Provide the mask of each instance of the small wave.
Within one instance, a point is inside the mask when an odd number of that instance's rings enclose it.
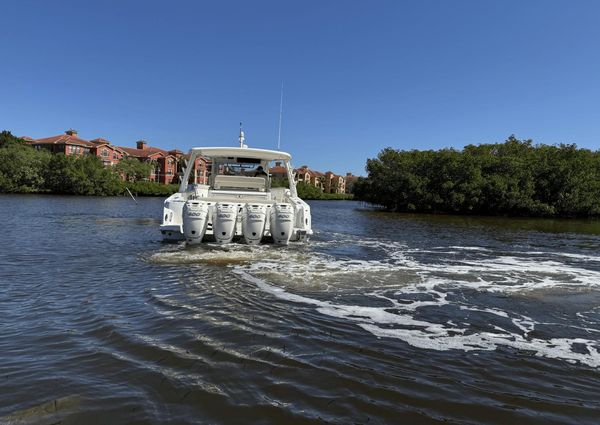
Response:
[[[530,337],[538,322],[529,317],[491,308],[480,308],[462,305],[461,309],[500,317],[507,320],[520,332],[506,330],[506,326],[493,326],[494,331],[480,332],[473,332],[468,323],[462,328],[450,321],[443,324],[414,318],[414,311],[424,307],[432,307],[439,308],[449,303],[446,294],[437,292],[430,302],[415,301],[409,305],[391,302],[388,307],[377,307],[339,304],[329,301],[319,300],[289,292],[280,287],[274,286],[246,271],[237,269],[236,273],[262,290],[280,299],[291,302],[311,305],[321,314],[354,322],[360,327],[376,336],[400,339],[414,347],[439,351],[454,350],[472,351],[477,350],[494,350],[501,346],[533,352],[537,356],[581,363],[593,367],[600,367],[600,354],[597,341],[583,338],[555,338],[545,339]],[[396,311],[390,313],[390,306]]]

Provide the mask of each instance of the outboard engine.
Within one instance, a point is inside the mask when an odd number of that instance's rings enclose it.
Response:
[[[294,214],[292,206],[286,203],[276,203],[271,207],[270,220],[270,231],[275,243],[277,244],[284,245],[288,245],[293,230]]]
[[[230,203],[223,203],[219,202],[215,206],[212,223],[213,234],[217,242],[221,244],[230,243],[235,233],[237,217],[237,205]]]
[[[242,214],[242,232],[245,242],[251,245],[259,244],[263,235],[265,227],[267,215],[267,207],[263,204],[245,204]]]
[[[187,244],[192,245],[201,243],[207,227],[209,215],[209,207],[207,203],[203,201],[189,200],[184,204],[182,216],[183,220],[183,230],[185,238]]]

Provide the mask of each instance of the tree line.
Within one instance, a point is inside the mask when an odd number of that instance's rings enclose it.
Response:
[[[395,211],[412,212],[530,216],[582,217],[600,216],[600,151],[579,148],[574,144],[547,145],[534,143],[530,140],[520,140],[512,136],[502,143],[473,145],[466,146],[461,150],[451,149],[429,150],[397,150],[390,148],[383,149],[376,158],[368,159],[366,165],[367,177],[358,179],[354,187],[354,198]]]
[[[1,131],[0,136],[0,193],[46,193],[107,196],[123,194],[126,186],[134,193],[142,195],[169,195],[177,190],[177,186],[143,181],[151,172],[152,164],[128,158],[121,161],[114,167],[105,167],[99,158],[91,155],[76,156],[54,155],[45,149],[37,150],[28,145],[25,141],[12,135],[9,131]]]
[[[344,200],[353,199],[353,195],[344,193],[340,194],[336,193],[326,193],[320,188],[304,182],[298,182],[296,185],[297,193],[300,198],[308,200]],[[284,187],[289,188],[288,178],[273,178],[271,181],[271,187]]]
[[[44,149],[38,150],[27,144],[25,140],[15,137],[8,131],[1,131],[0,136],[0,193],[45,193],[108,196],[121,195],[125,193],[125,187],[129,188],[134,194],[150,196],[168,196],[178,190],[178,185],[166,185],[146,180],[153,168],[153,164],[132,158],[124,158],[115,167],[105,167],[98,157],[91,155],[75,156],[55,155]],[[306,199],[347,199],[352,196],[344,194],[327,194],[317,187],[300,182],[297,186],[299,196]],[[272,179],[273,186],[287,186],[287,179]]]

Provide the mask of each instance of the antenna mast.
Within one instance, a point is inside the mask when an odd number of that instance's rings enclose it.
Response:
[[[280,147],[281,133],[282,115],[282,111],[283,93],[283,80],[281,84],[280,103],[279,119],[278,136],[277,148],[279,151]]]
[[[244,133],[242,129],[242,122],[240,122],[240,126],[239,137],[240,148],[248,147],[244,144],[245,138],[245,137]]]

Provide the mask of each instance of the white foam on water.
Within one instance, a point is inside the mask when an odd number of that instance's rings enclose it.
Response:
[[[252,246],[241,244],[232,244],[224,245],[209,244],[192,248],[178,247],[174,249],[162,250],[151,255],[148,259],[149,262],[160,264],[183,264],[198,263],[233,264],[237,263],[254,262],[266,259],[273,261],[278,261],[288,257],[291,253],[287,250],[275,249],[270,245],[262,245]]]
[[[442,306],[450,303],[447,299],[447,293],[435,290],[436,289],[431,289],[426,292],[427,296],[431,298],[431,300],[411,300],[410,303],[402,302],[404,303],[399,302],[396,298],[391,298],[381,293],[376,292],[365,294],[365,295],[377,298],[384,299],[390,303],[393,308],[397,308],[408,311],[414,311],[420,308],[428,306]],[[408,285],[403,288],[403,291],[399,291],[394,294],[395,296],[399,296],[407,294],[421,294],[425,293],[414,285]],[[420,284],[419,287],[423,287]]]
[[[462,251],[475,251],[490,252],[491,250],[487,248],[483,247],[475,246],[450,246],[446,248],[449,248],[454,249]],[[439,247],[438,248],[444,249],[447,247]]]
[[[376,336],[398,338],[403,340],[412,346],[419,348],[443,351],[451,349],[456,349],[465,351],[480,350],[494,350],[501,346],[533,352],[536,356],[564,360],[571,362],[578,362],[593,367],[600,367],[600,353],[596,347],[597,341],[580,338],[554,338],[547,340],[526,337],[513,333],[502,333],[480,332],[467,335],[457,334],[449,334],[449,329],[434,333],[419,329],[388,329],[372,324],[363,323],[358,325]],[[573,344],[579,344],[585,347],[588,353],[581,353],[573,350]]]
[[[488,254],[458,260],[450,258],[440,258],[438,263],[418,264],[416,272],[426,280],[435,276],[451,276],[449,283],[453,285],[467,286],[491,292],[510,292],[533,291],[541,289],[565,287],[600,287],[600,271],[588,268],[583,265],[569,264],[559,261],[561,257],[565,259],[574,258],[581,260],[600,260],[600,257],[580,256],[576,254],[549,252],[519,253],[508,255],[497,255],[492,257]],[[480,250],[473,247],[455,247],[475,251]],[[413,255],[422,251],[414,250]],[[543,254],[545,258],[535,257]]]
[[[431,299],[399,302],[380,293],[368,293],[364,295],[387,299],[390,305],[386,307],[376,307],[340,304],[329,301],[319,300],[289,292],[283,288],[269,284],[264,280],[251,274],[253,270],[244,270],[240,268],[233,270],[247,281],[253,283],[260,289],[282,300],[314,306],[319,313],[329,316],[354,322],[361,328],[378,337],[393,338],[399,339],[414,347],[436,351],[457,350],[468,352],[479,350],[489,351],[504,347],[531,352],[537,356],[581,363],[591,367],[600,367],[600,356],[598,341],[584,338],[554,338],[550,339],[530,338],[529,335],[539,323],[530,317],[507,312],[496,308],[481,308],[476,306],[458,305],[459,309],[487,314],[508,320],[518,331],[510,331],[501,326],[493,325],[490,332],[473,332],[468,323],[457,324],[450,320],[442,324],[414,318],[415,312],[423,308],[439,308],[450,303],[447,298],[448,293],[435,289],[438,285],[449,282],[434,278],[433,282],[422,282],[405,286],[393,295],[425,294]],[[577,344],[579,349],[575,350],[573,344]]]
[[[369,260],[338,257],[318,252],[287,250],[283,252],[273,249],[257,253],[253,251],[231,254],[239,262],[240,256],[246,260],[245,270],[287,286],[319,283],[329,289],[350,281],[357,287],[367,287],[374,284],[401,288],[401,292],[432,292],[438,287],[449,288],[454,287],[501,293],[529,292],[551,288],[600,287],[600,271],[586,268],[584,262],[570,264],[559,261],[561,254],[536,252],[553,258],[541,258],[522,253],[491,256],[484,247],[454,247],[474,253],[462,258],[439,255],[425,262],[417,261],[424,252],[417,249],[409,249],[402,243],[366,239],[362,240],[352,240],[351,244],[380,250],[380,254]],[[444,293],[437,291],[438,299],[445,299]],[[400,283],[401,278],[404,283],[408,278],[413,286]],[[572,254],[565,254],[564,258],[571,258]]]
[[[599,345],[597,340],[582,338],[536,338],[532,332],[541,323],[528,316],[497,308],[478,305],[462,296],[449,297],[454,294],[463,294],[465,290],[504,294],[508,296],[552,289],[594,289],[600,287],[600,270],[596,270],[600,256],[542,251],[499,253],[485,247],[473,246],[434,247],[428,250],[409,248],[404,243],[342,235],[332,240],[311,242],[310,249],[236,245],[223,249],[181,249],[157,253],[149,260],[159,263],[213,263],[231,266],[233,271],[260,289],[282,300],[313,306],[320,314],[353,322],[362,329],[378,337],[395,338],[422,349],[475,351],[492,350],[503,347],[530,352],[538,356],[600,367]],[[368,260],[323,253],[332,248],[363,248],[369,250]],[[344,304],[334,300],[341,299],[349,288],[353,295],[380,300],[373,306]],[[316,284],[337,295],[333,300],[319,300],[295,292],[313,288]],[[440,319],[440,323],[424,320],[438,309],[442,314],[444,308],[465,311],[465,318]],[[562,326],[597,334],[591,311],[578,316],[583,326],[567,323]],[[473,319],[485,322],[476,324],[467,323],[470,313],[478,313]]]
[[[600,262],[600,256],[587,255],[583,254],[571,253],[563,253],[536,251],[529,252],[524,252],[521,254],[534,255],[554,255],[567,258],[571,258],[585,260],[587,261]]]
[[[268,271],[280,273],[284,275],[295,276],[304,275],[308,274],[312,277],[316,278],[326,276],[346,274],[353,274],[363,272],[393,271],[397,269],[394,265],[377,261],[355,260],[345,260],[327,259],[311,257],[306,257],[299,262],[297,257],[283,260],[279,262],[267,261],[259,261],[248,265],[247,269],[256,272],[264,272]]]

